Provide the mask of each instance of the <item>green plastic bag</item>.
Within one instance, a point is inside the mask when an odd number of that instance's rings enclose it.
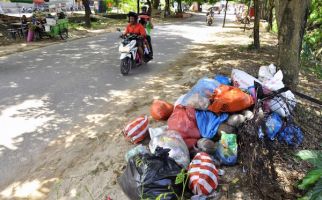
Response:
[[[237,161],[237,147],[238,149],[237,140],[237,135],[235,134],[228,134],[224,132],[222,132],[221,138],[217,149],[216,154],[217,159],[219,159],[220,163],[224,165],[235,165]]]

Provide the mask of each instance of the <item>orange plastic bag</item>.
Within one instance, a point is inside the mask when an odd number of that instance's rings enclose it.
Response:
[[[208,111],[209,110],[216,113],[227,112],[236,112],[241,111],[251,106],[254,102],[252,97],[244,92],[238,88],[230,86],[224,85],[220,85],[219,87],[215,89],[214,94],[211,99],[212,104],[208,107]]]
[[[173,111],[174,107],[173,105],[165,101],[159,100],[154,100],[152,104],[150,109],[150,113],[153,118],[153,119],[158,120],[167,120],[169,118]]]

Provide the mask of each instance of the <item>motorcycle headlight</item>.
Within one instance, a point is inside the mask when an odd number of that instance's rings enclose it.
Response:
[[[129,46],[120,46],[119,49],[119,51],[123,53],[127,53],[131,51],[130,50]]]

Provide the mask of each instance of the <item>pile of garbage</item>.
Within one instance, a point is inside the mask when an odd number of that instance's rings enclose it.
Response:
[[[181,199],[183,195],[190,194],[190,199],[206,199],[218,195],[217,187],[225,171],[219,169],[223,166],[232,166],[237,164],[239,159],[243,164],[247,163],[238,155],[239,151],[246,152],[251,149],[250,144],[244,144],[250,136],[254,142],[277,141],[292,146],[299,146],[303,140],[302,130],[292,122],[292,112],[296,105],[296,99],[292,92],[285,87],[282,81],[284,76],[281,71],[276,71],[276,66],[272,65],[260,67],[258,79],[241,70],[232,69],[231,78],[221,75],[217,75],[213,78],[203,77],[185,94],[179,97],[174,104],[161,100],[154,100],[150,109],[150,116],[157,121],[165,121],[165,126],[153,128],[149,127],[149,116],[140,116],[125,126],[123,133],[126,139],[133,144],[137,144],[150,137],[148,147],[140,144],[129,151],[125,156],[127,166],[119,181],[123,191],[131,199]],[[178,181],[178,177],[183,179],[185,181]]]

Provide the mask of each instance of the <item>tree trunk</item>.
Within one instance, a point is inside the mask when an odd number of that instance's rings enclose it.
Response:
[[[152,16],[152,4],[150,0],[147,0],[148,8],[147,12],[149,16]]]
[[[268,17],[269,29],[272,30],[273,24],[273,14],[274,4],[274,0],[269,0],[269,10]]]
[[[254,47],[255,49],[259,49],[260,47],[259,29],[260,16],[259,3],[260,3],[259,0],[254,0],[255,17],[254,26],[254,31],[253,29],[254,37]]]
[[[165,0],[165,17],[168,17],[170,14],[170,0]]]
[[[89,2],[90,4],[89,0],[82,0],[82,2],[85,8],[85,26],[87,27],[91,27],[91,22],[90,18],[91,12],[90,6]]]
[[[276,0],[275,4],[276,8],[276,14],[278,29],[278,58],[277,65],[282,69],[284,76],[284,83],[291,88],[296,88],[298,81],[299,72],[300,66],[300,54],[302,46],[302,42],[310,6],[311,0]]]
[[[153,9],[158,9],[159,3],[160,5],[160,0],[153,0]]]
[[[178,12],[181,13],[182,13],[182,0],[177,0],[178,4]]]

